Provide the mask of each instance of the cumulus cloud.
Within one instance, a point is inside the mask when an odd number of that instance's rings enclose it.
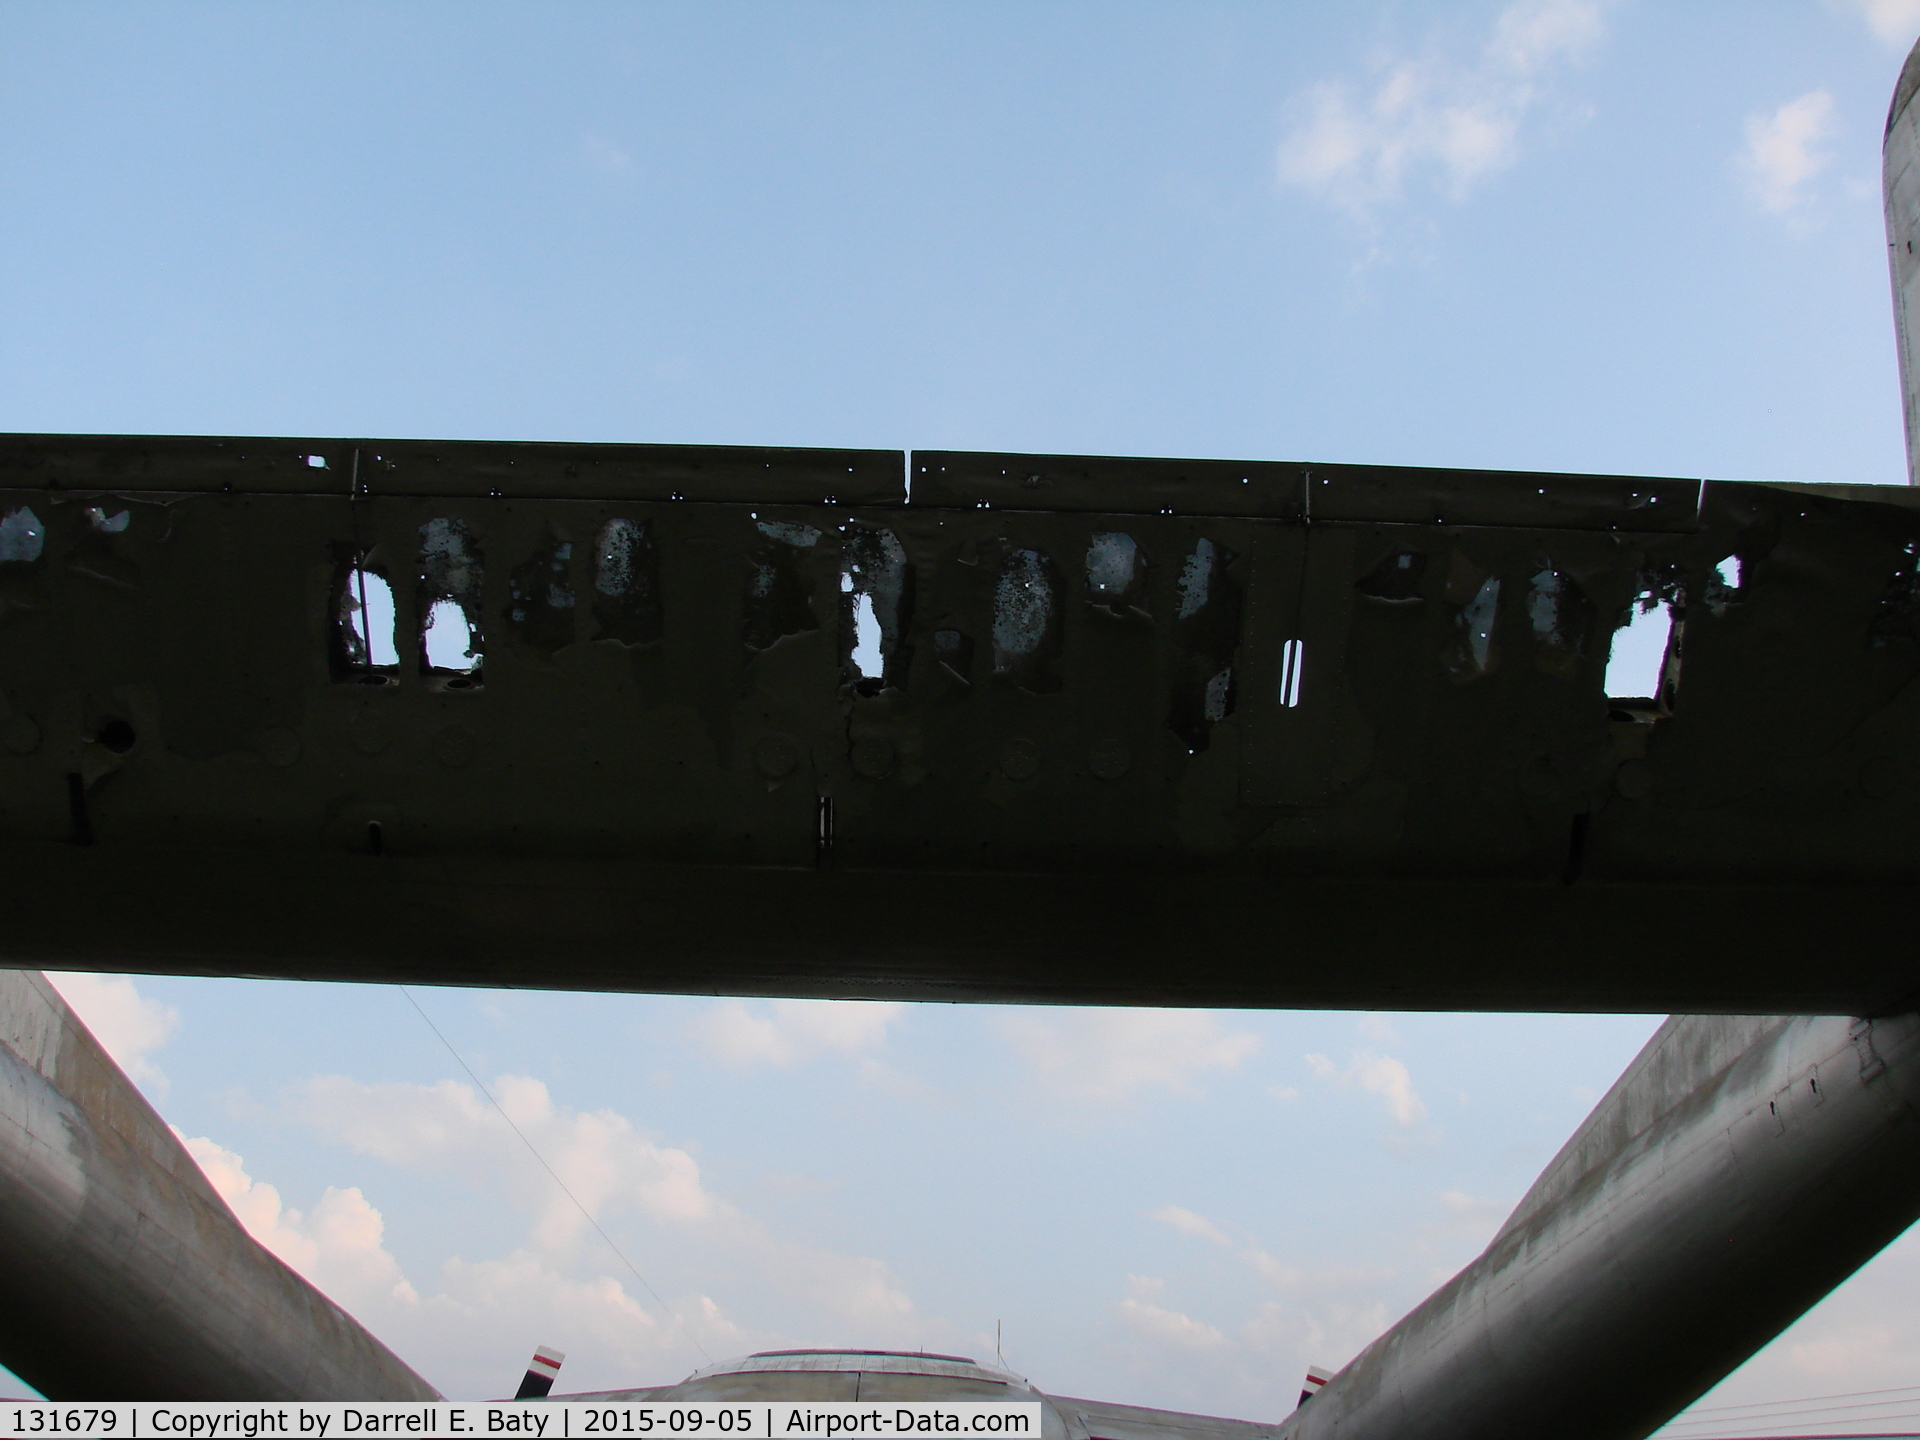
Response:
[[[490,1087],[517,1128],[574,1196],[570,1201],[485,1098],[461,1082],[368,1084],[339,1075],[312,1080],[294,1099],[295,1113],[328,1137],[406,1170],[451,1172],[477,1185],[501,1188],[536,1217],[522,1252],[499,1260],[450,1262],[449,1275],[468,1288],[507,1293],[538,1271],[598,1262],[603,1255],[582,1211],[597,1222],[632,1215],[676,1234],[676,1250],[694,1246],[712,1268],[744,1269],[798,1301],[818,1323],[881,1339],[899,1338],[914,1326],[914,1307],[883,1262],[788,1241],[706,1185],[694,1157],[682,1149],[657,1143],[612,1110],[578,1111],[557,1104],[537,1079],[507,1075]],[[680,1331],[710,1331],[722,1322],[705,1297],[695,1295],[667,1302]],[[606,1304],[623,1313],[634,1303],[616,1281],[604,1277],[591,1283]]]
[[[1857,12],[1884,44],[1905,50],[1920,32],[1920,0],[1844,0],[1848,8]]]
[[[415,1306],[420,1298],[384,1245],[384,1219],[357,1188],[327,1188],[310,1214],[285,1207],[277,1187],[256,1181],[248,1174],[242,1157],[208,1139],[179,1137],[215,1189],[252,1237],[324,1292],[350,1310],[370,1299],[388,1299]]]
[[[612,1205],[630,1204],[657,1221],[693,1221],[708,1217],[714,1208],[693,1158],[684,1150],[656,1145],[613,1110],[573,1111],[555,1105],[545,1085],[535,1078],[499,1076],[491,1088],[502,1109],[579,1202],[577,1208],[528,1157],[506,1118],[470,1086],[449,1080],[430,1085],[392,1083],[366,1084],[340,1075],[309,1081],[297,1103],[301,1117],[324,1133],[358,1151],[402,1167],[461,1171],[479,1177],[514,1176],[513,1187],[542,1213],[533,1235],[541,1245],[560,1246],[576,1239],[584,1222],[580,1206],[597,1218]]]
[[[1465,61],[1441,55],[1388,57],[1379,62],[1377,79],[1362,89],[1340,80],[1314,86],[1302,99],[1303,117],[1282,140],[1278,160],[1280,181],[1315,193],[1327,202],[1353,212],[1365,212],[1402,196],[1410,182],[1424,177],[1452,199],[1462,199],[1486,176],[1512,165],[1519,156],[1521,124],[1544,98],[1544,81],[1557,66],[1586,57],[1606,34],[1605,0],[1515,0],[1502,11],[1476,56]]]
[[[1210,1013],[1196,1010],[1092,1009],[1072,1011],[1012,1013],[999,1018],[1002,1036],[1060,1094],[1075,1100],[1098,1103],[1125,1100],[1154,1087],[1186,1094],[1196,1093],[1194,1077],[1207,1070],[1234,1069],[1260,1047],[1260,1037],[1250,1033],[1228,1033]]]
[[[568,1274],[537,1245],[524,1246],[503,1257],[472,1262],[456,1255],[445,1260],[431,1292],[423,1296],[385,1246],[383,1217],[358,1188],[328,1188],[308,1213],[285,1206],[276,1187],[250,1176],[242,1157],[207,1138],[182,1138],[189,1151],[253,1237],[349,1312],[387,1345],[451,1395],[497,1394],[512,1378],[511,1366],[538,1337],[568,1336],[578,1352],[596,1353],[615,1375],[672,1378],[699,1361],[694,1356],[736,1345],[742,1332],[709,1296],[697,1294],[677,1298],[661,1314],[635,1300],[620,1280],[604,1274],[582,1279]]]
[[[754,1008],[739,1000],[725,1000],[693,1021],[693,1034],[708,1052],[725,1064],[740,1067],[763,1065],[785,1068],[830,1053],[857,1055],[885,1044],[888,1026],[902,1015],[904,1006],[889,1002],[778,1000]]]
[[[1126,1328],[1157,1344],[1188,1350],[1203,1350],[1221,1346],[1227,1340],[1222,1330],[1177,1311],[1152,1303],[1164,1288],[1164,1281],[1155,1277],[1129,1275],[1127,1284],[1131,1294],[1115,1303],[1115,1312]]]
[[[46,977],[114,1061],[134,1081],[164,1096],[168,1079],[149,1057],[169,1041],[180,1024],[176,1009],[141,995],[129,977],[85,972],[48,972]]]
[[[1242,1335],[1249,1347],[1260,1353],[1290,1352],[1339,1369],[1387,1329],[1390,1321],[1388,1306],[1382,1301],[1334,1300],[1312,1309],[1302,1309],[1279,1302],[1264,1302],[1243,1328]]]
[[[1821,146],[1834,132],[1833,97],[1825,90],[1813,90],[1782,105],[1770,113],[1753,113],[1745,119],[1745,145],[1737,161],[1754,201],[1770,214],[1786,215],[1804,207],[1812,199],[1811,183],[1827,166],[1831,157]]]
[[[1350,1064],[1344,1070],[1324,1054],[1311,1054],[1305,1057],[1309,1067],[1317,1077],[1332,1081],[1344,1088],[1357,1089],[1379,1097],[1394,1122],[1403,1127],[1419,1126],[1427,1117],[1428,1111],[1424,1102],[1415,1091],[1406,1065],[1396,1058],[1371,1051],[1360,1051],[1353,1056]]]
[[[1205,1217],[1182,1207],[1170,1204],[1147,1214],[1149,1218],[1165,1224],[1182,1233],[1198,1237],[1220,1246],[1229,1246],[1232,1242],[1220,1229]]]

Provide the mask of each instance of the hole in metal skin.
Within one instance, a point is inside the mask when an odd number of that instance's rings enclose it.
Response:
[[[125,541],[132,517],[129,509],[111,513],[103,506],[89,506],[83,512],[88,525],[75,536],[64,557],[64,563],[69,570],[128,593],[138,590],[141,577],[140,568]]]
[[[1902,548],[1882,594],[1877,613],[1869,629],[1870,644],[1877,648],[1898,643],[1911,643],[1920,632],[1916,622],[1920,617],[1920,539],[1909,539]]]
[[[422,634],[422,647],[427,669],[438,671],[472,672],[480,660],[474,645],[474,630],[463,609],[454,601],[443,599],[434,602],[425,618]],[[463,673],[455,678],[471,684],[471,675]]]
[[[1058,590],[1050,558],[1037,550],[1016,549],[1006,557],[995,580],[992,632],[993,674],[1036,694],[1057,691],[1062,684],[1054,670],[1060,644],[1056,598]]]
[[[1669,605],[1653,593],[1644,593],[1633,602],[1611,637],[1604,687],[1610,701],[1635,701],[1669,711],[1678,679],[1680,624]]]
[[[477,684],[483,660],[482,600],[483,570],[480,555],[468,525],[458,518],[435,518],[420,527],[420,565],[416,588],[417,611],[422,616],[419,646],[420,673],[440,680],[442,688],[472,688]],[[456,678],[466,683],[455,687]]]
[[[1530,578],[1526,601],[1527,618],[1535,641],[1535,665],[1543,672],[1571,677],[1579,668],[1576,657],[1584,655],[1593,626],[1594,608],[1591,601],[1572,579],[1546,564]]]
[[[1474,670],[1480,674],[1490,673],[1493,663],[1493,644],[1501,582],[1497,577],[1489,577],[1481,586],[1471,601],[1461,610],[1460,623],[1466,653]]]
[[[1528,616],[1536,638],[1544,640],[1556,639],[1559,633],[1560,611],[1564,587],[1563,577],[1549,569],[1544,569],[1532,576],[1527,603]]]
[[[376,856],[384,854],[385,845],[383,827],[379,821],[369,821],[366,827],[369,853]]]
[[[391,586],[384,576],[360,563],[345,570],[338,587],[335,611],[334,641],[336,672],[339,677],[383,685],[398,667],[399,653],[395,636],[395,606]]]
[[[884,664],[881,653],[881,628],[874,611],[872,596],[857,593],[853,597],[853,642],[849,659],[851,667],[860,681],[879,682]]]
[[[0,563],[29,563],[39,560],[43,554],[45,538],[45,527],[30,507],[21,507],[7,512],[0,520]]]
[[[1183,562],[1177,581],[1176,615],[1173,630],[1168,724],[1192,754],[1209,747],[1211,729],[1233,714],[1235,703],[1235,660],[1240,638],[1242,591],[1229,569],[1235,557],[1230,550],[1202,537]]]
[[[137,740],[136,732],[126,720],[115,719],[107,722],[101,729],[96,737],[97,742],[112,753],[123,755],[131,751]]]
[[[1091,536],[1086,559],[1088,602],[1097,609],[1117,615],[1130,612],[1146,616],[1145,598],[1148,585],[1148,567],[1136,543],[1130,535],[1119,532],[1102,532]]]
[[[603,524],[595,540],[592,616],[596,626],[595,640],[608,639],[630,646],[648,646],[660,640],[664,631],[657,550],[649,523],[617,516]]]
[[[1210,539],[1202,538],[1196,542],[1195,550],[1184,562],[1179,579],[1179,601],[1177,614],[1179,619],[1186,620],[1199,614],[1209,602],[1215,572],[1220,566],[1220,550]]]
[[[903,545],[892,531],[851,522],[842,529],[841,612],[841,648],[844,674],[859,694],[874,695],[885,687],[905,691],[910,653],[903,641],[910,627],[914,576]]]
[[[509,579],[509,602],[506,614],[508,628],[515,638],[532,649],[549,655],[574,642],[575,595],[571,578],[573,543],[556,538],[550,546],[537,552],[513,571]]]
[[[787,637],[820,629],[812,608],[813,579],[804,566],[803,553],[817,544],[822,532],[809,525],[776,521],[759,521],[756,528],[765,539],[751,551],[743,617],[743,642],[750,650],[765,651]]]
[[[1429,558],[1424,552],[1403,550],[1387,556],[1355,585],[1359,593],[1369,598],[1393,604],[1417,603],[1423,599],[1422,589]]]
[[[129,528],[131,516],[129,511],[123,510],[110,515],[101,507],[86,507],[85,514],[93,530],[104,533],[124,533]]]

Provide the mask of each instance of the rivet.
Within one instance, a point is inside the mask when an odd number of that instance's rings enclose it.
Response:
[[[1089,768],[1095,777],[1104,781],[1116,780],[1125,775],[1130,767],[1130,754],[1124,742],[1117,738],[1109,738],[1094,745],[1089,754]]]
[[[255,750],[266,763],[277,768],[284,768],[295,764],[301,756],[301,741],[293,730],[282,727],[274,727],[261,732],[256,741]]]
[[[762,774],[771,779],[781,779],[792,773],[799,764],[800,756],[799,748],[793,740],[783,734],[770,734],[763,737],[755,744],[753,754],[755,764]]]
[[[24,714],[15,714],[0,723],[0,745],[12,754],[22,756],[30,754],[38,748],[41,738],[41,732],[36,722]]]
[[[1002,747],[999,760],[999,768],[1006,777],[1015,780],[1027,780],[1036,775],[1040,767],[1040,757],[1038,749],[1032,742],[1024,739],[1015,739],[1007,742]]]
[[[892,741],[884,737],[865,737],[854,742],[851,748],[851,760],[854,770],[862,776],[871,779],[882,779],[893,771],[896,759],[896,750]]]
[[[469,730],[457,725],[449,725],[441,729],[433,736],[429,746],[432,756],[440,765],[450,768],[459,768],[470,764],[478,751],[478,742]]]
[[[391,727],[384,717],[369,711],[362,711],[352,722],[349,728],[353,745],[363,754],[373,755],[384,751],[391,742]]]

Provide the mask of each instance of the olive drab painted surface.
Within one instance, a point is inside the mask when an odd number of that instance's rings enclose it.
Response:
[[[1166,1003],[1870,1013],[1920,989],[1914,961],[1866,939],[1913,908],[1920,836],[1920,512],[1910,491],[1213,461],[629,446],[19,436],[0,437],[0,843],[15,895],[1,957],[19,965],[706,992]],[[1673,634],[1656,696],[1606,695],[1608,646],[1633,607],[1660,609]]]

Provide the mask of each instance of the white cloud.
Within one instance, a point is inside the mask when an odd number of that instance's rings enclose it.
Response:
[[[1543,98],[1542,80],[1558,65],[1585,57],[1605,38],[1605,0],[1516,0],[1502,11],[1476,58],[1465,63],[1437,55],[1387,58],[1378,64],[1379,77],[1364,96],[1340,80],[1314,86],[1304,97],[1305,118],[1281,141],[1278,164],[1281,182],[1313,191],[1330,203],[1358,214],[1400,197],[1414,177],[1429,176],[1443,192],[1458,201],[1489,174],[1512,165],[1518,157],[1521,123]]]
[[[1814,90],[1786,103],[1770,113],[1749,114],[1745,123],[1746,144],[1737,161],[1754,201],[1771,214],[1784,215],[1802,208],[1811,198],[1810,183],[1827,167],[1830,157],[1820,146],[1834,131],[1832,96],[1826,90]]]
[[[674,1231],[722,1264],[749,1268],[768,1284],[797,1298],[816,1316],[859,1332],[897,1337],[913,1317],[913,1305],[883,1262],[785,1241],[734,1204],[706,1189],[698,1164],[685,1150],[657,1144],[613,1110],[575,1111],[555,1104],[543,1083],[526,1077],[502,1076],[491,1087],[514,1123],[580,1203],[570,1202],[485,1098],[465,1084],[366,1084],[339,1076],[311,1081],[297,1101],[303,1119],[358,1151],[407,1169],[450,1171],[479,1184],[500,1186],[537,1216],[526,1246],[543,1264],[578,1263],[602,1254],[580,1208],[599,1222],[626,1210]],[[707,1302],[698,1296],[672,1302],[675,1311],[700,1309]],[[514,1269],[521,1261],[511,1257],[490,1264]],[[469,1264],[469,1278],[493,1273]]]
[[[178,1028],[179,1014],[171,1007],[140,994],[132,980],[125,976],[78,972],[46,972],[47,979],[120,1068],[134,1081],[164,1096],[168,1087],[165,1075],[148,1057],[167,1043]]]
[[[1264,1302],[1241,1332],[1249,1347],[1262,1354],[1289,1351],[1338,1370],[1387,1329],[1390,1319],[1387,1305],[1383,1301],[1362,1302],[1336,1300],[1309,1311],[1277,1302]]]
[[[480,1177],[514,1176],[513,1187],[542,1212],[533,1237],[544,1246],[559,1246],[577,1239],[584,1218],[531,1157],[498,1111],[469,1086],[448,1080],[429,1086],[396,1083],[366,1084],[339,1075],[309,1081],[301,1098],[301,1114],[311,1125],[358,1151],[409,1168],[459,1170]],[[590,1215],[599,1218],[611,1205],[625,1201],[657,1221],[682,1222],[706,1219],[714,1208],[694,1160],[685,1150],[655,1145],[612,1110],[577,1112],[556,1107],[542,1081],[510,1075],[499,1077],[491,1088],[506,1113]]]
[[[1317,1077],[1333,1081],[1343,1088],[1354,1088],[1380,1097],[1394,1122],[1404,1127],[1417,1126],[1427,1118],[1428,1109],[1414,1089],[1407,1066],[1396,1058],[1369,1051],[1361,1051],[1354,1055],[1348,1067],[1343,1070],[1324,1054],[1310,1054],[1304,1058]]]
[[[182,1140],[252,1236],[343,1307],[400,1356],[453,1396],[500,1394],[518,1377],[515,1366],[534,1343],[565,1336],[570,1349],[596,1354],[619,1375],[672,1379],[704,1358],[706,1350],[737,1347],[741,1332],[709,1297],[696,1294],[672,1301],[664,1315],[637,1302],[618,1279],[604,1274],[582,1279],[565,1274],[538,1246],[523,1247],[502,1258],[473,1262],[453,1255],[441,1267],[438,1288],[423,1298],[384,1245],[384,1218],[357,1188],[328,1188],[309,1213],[285,1207],[276,1187],[249,1176],[242,1157],[206,1138]]]
[[[1118,1102],[1155,1086],[1186,1094],[1196,1093],[1193,1078],[1204,1070],[1235,1068],[1260,1047],[1260,1037],[1250,1033],[1227,1033],[1210,1013],[1197,1010],[1120,1009],[1116,1008],[1006,1014],[998,1021],[1003,1036],[1062,1096],[1086,1102]]]
[[[475,1188],[500,1188],[530,1214],[525,1237],[500,1256],[443,1255],[432,1276],[408,1275],[386,1246],[384,1218],[360,1188],[330,1187],[305,1211],[287,1206],[277,1188],[248,1174],[242,1157],[204,1137],[184,1142],[251,1235],[343,1306],[426,1377],[454,1395],[494,1395],[511,1386],[532,1344],[553,1342],[576,1353],[573,1385],[670,1383],[713,1356],[796,1340],[796,1336],[744,1327],[711,1295],[699,1292],[655,1294],[628,1276],[486,1098],[464,1084],[371,1084],[336,1076],[313,1080],[294,1096],[291,1110],[325,1136],[405,1170],[449,1172]],[[920,1318],[884,1262],[787,1240],[705,1185],[698,1164],[685,1150],[657,1143],[613,1110],[574,1111],[555,1103],[543,1083],[505,1075],[492,1084],[505,1110],[597,1221],[660,1237],[634,1255],[642,1265],[668,1245],[678,1271],[720,1279],[750,1275],[764,1305],[781,1293],[806,1324],[800,1343],[920,1344],[945,1337],[948,1327]]]
[[[1356,1028],[1362,1038],[1377,1046],[1396,1045],[1400,1042],[1398,1032],[1387,1017],[1377,1014],[1364,1014],[1356,1021]]]
[[[327,1188],[310,1215],[284,1207],[277,1187],[254,1180],[247,1172],[242,1157],[207,1138],[180,1137],[183,1144],[251,1236],[349,1311],[371,1299],[384,1298],[415,1305],[420,1298],[402,1274],[395,1258],[384,1248],[384,1221],[379,1211],[369,1204],[359,1188]]]
[[[777,1000],[755,1009],[738,1000],[725,1000],[699,1016],[692,1025],[695,1038],[716,1058],[731,1066],[767,1065],[786,1068],[830,1052],[854,1056],[885,1044],[888,1026],[902,1015],[904,1006],[890,1002]]]
[[[1156,1277],[1129,1275],[1127,1284],[1131,1294],[1116,1303],[1115,1310],[1123,1325],[1156,1344],[1190,1350],[1210,1349],[1224,1344],[1226,1337],[1219,1329],[1182,1313],[1151,1303],[1150,1297],[1157,1297],[1164,1288],[1164,1281]]]
[[[1889,46],[1904,50],[1913,44],[1916,34],[1920,34],[1920,0],[1846,0],[1847,7],[1858,12],[1879,39]]]
[[[1233,1243],[1219,1228],[1203,1216],[1179,1206],[1170,1204],[1147,1214],[1149,1218],[1165,1224],[1182,1233],[1198,1237],[1220,1246],[1228,1246]]]

